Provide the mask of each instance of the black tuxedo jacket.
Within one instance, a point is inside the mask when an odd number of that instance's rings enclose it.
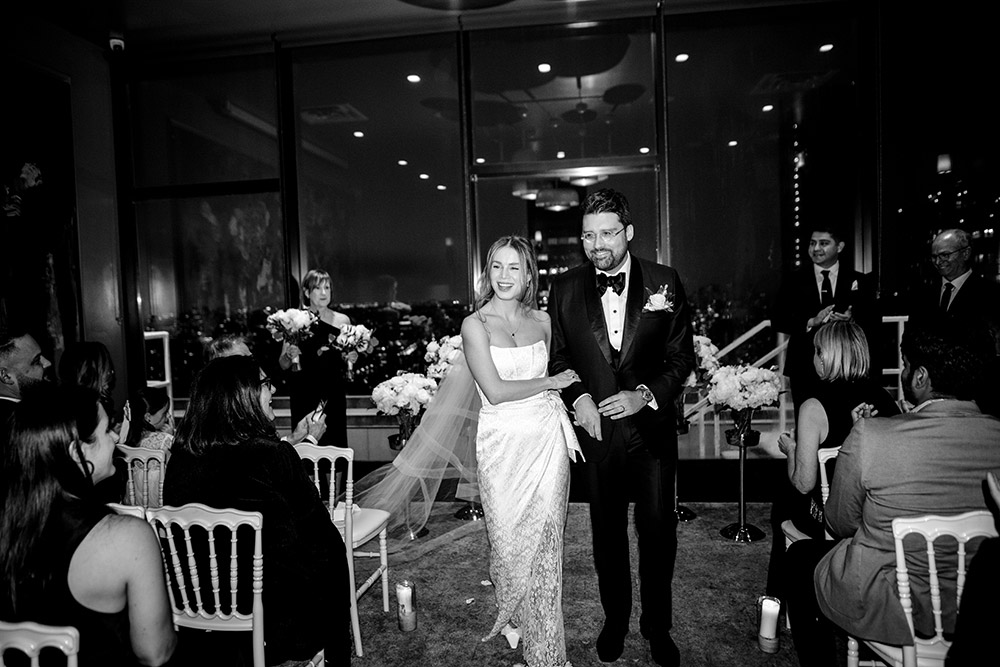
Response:
[[[676,456],[675,401],[695,364],[692,330],[686,294],[675,269],[637,258],[633,254],[622,343],[617,363],[610,344],[600,296],[597,292],[594,266],[588,263],[560,275],[554,279],[550,288],[548,310],[552,320],[551,375],[572,367],[582,380],[564,389],[561,395],[569,408],[583,393],[589,393],[596,403],[622,390],[634,390],[638,384],[645,384],[654,394],[658,409],[644,407],[630,419],[653,457]],[[595,441],[580,427],[577,432],[584,455],[589,463],[604,459],[610,445],[613,421],[605,417],[602,421],[602,441]],[[644,311],[648,296],[667,286],[672,310]]]
[[[787,377],[816,378],[813,363],[813,332],[806,332],[806,323],[822,309],[822,305],[812,263],[795,272],[784,281],[775,305],[772,323],[775,330],[790,335],[783,372]],[[836,311],[844,311],[850,305],[853,318],[863,329],[868,339],[872,364],[872,377],[880,377],[875,370],[880,368],[876,360],[880,330],[880,316],[877,309],[874,288],[868,275],[841,266],[834,295],[834,302]]]

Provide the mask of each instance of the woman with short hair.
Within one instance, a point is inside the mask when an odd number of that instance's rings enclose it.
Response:
[[[311,268],[302,280],[303,308],[313,312],[318,318],[311,328],[312,335],[296,345],[284,340],[278,361],[280,368],[285,372],[290,397],[291,420],[294,425],[321,404],[327,417],[327,432],[319,444],[347,447],[347,431],[346,420],[347,366],[334,342],[344,326],[352,324],[347,314],[333,310],[330,306],[332,299],[332,282],[329,272]],[[297,358],[299,362],[299,370],[293,363]]]

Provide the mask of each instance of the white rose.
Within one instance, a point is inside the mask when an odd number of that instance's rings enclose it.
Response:
[[[665,295],[657,293],[658,294],[652,294],[649,298],[649,302],[650,306],[654,309],[661,309],[665,308],[667,300]]]

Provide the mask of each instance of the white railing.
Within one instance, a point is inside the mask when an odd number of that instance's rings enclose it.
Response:
[[[898,316],[883,316],[882,321],[883,325],[894,325],[895,331],[896,366],[880,368],[883,380],[886,376],[895,376],[896,395],[898,400],[903,398],[901,381],[900,380],[903,367],[900,345],[908,316],[900,315]],[[760,333],[771,326],[770,320],[763,320],[720,350],[717,356],[720,360],[726,355],[735,350]],[[779,369],[783,368],[784,362],[783,354],[788,345],[788,336],[779,332],[777,336],[777,345],[769,352],[750,365],[760,367],[777,358]],[[685,407],[684,419],[697,419],[698,428],[704,428],[705,413],[713,408],[706,395],[692,405]],[[787,392],[783,391],[779,396],[779,404],[777,408],[777,426],[779,431],[785,431],[787,422]],[[720,418],[717,411],[713,416],[716,445],[718,448],[718,435],[720,431]]]

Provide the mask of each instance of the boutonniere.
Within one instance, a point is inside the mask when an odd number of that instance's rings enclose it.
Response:
[[[662,311],[673,312],[673,302],[668,285],[661,285],[655,293],[647,287],[648,298],[643,308],[643,312]]]
[[[852,283],[851,287],[851,291],[858,291],[859,287],[858,286],[858,281],[854,280]]]

